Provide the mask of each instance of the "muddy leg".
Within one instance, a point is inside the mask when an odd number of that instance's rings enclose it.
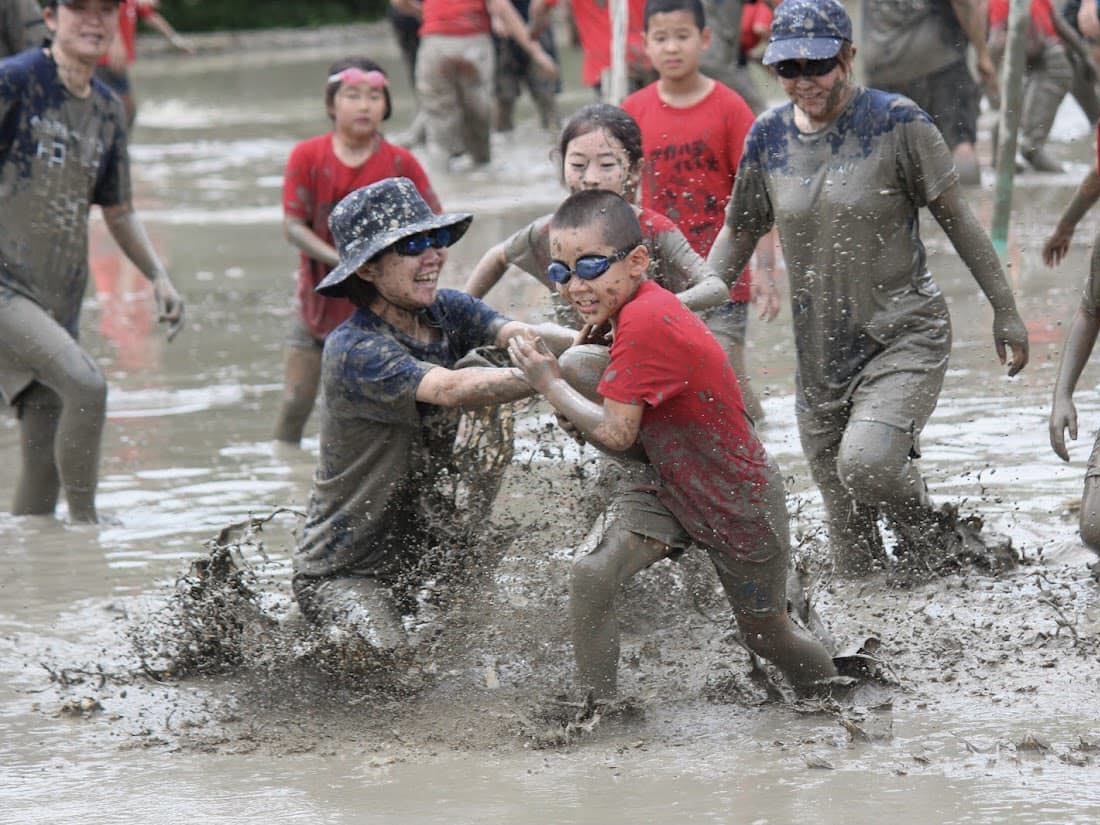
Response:
[[[1085,482],[1079,522],[1082,541],[1093,550],[1100,553],[1100,476],[1087,476]]]
[[[576,670],[575,680],[577,688],[584,693],[591,690],[597,699],[613,698],[617,689],[617,670],[620,648],[615,601],[622,584],[634,575],[667,555],[670,549],[663,543],[632,533],[614,522],[593,552],[576,560],[572,569],[570,599],[570,613]]]
[[[878,422],[854,421],[846,429],[840,445],[836,464],[839,478],[854,499],[862,504],[880,508],[887,517],[903,523],[911,523],[924,516],[931,510],[925,484],[911,456],[913,436],[909,431]]]
[[[1044,148],[1058,108],[1073,83],[1073,70],[1062,45],[1046,46],[1038,63],[1031,68],[1025,90],[1020,128],[1020,150],[1022,155],[1037,171],[1058,172],[1062,170],[1061,164],[1046,154]]]
[[[408,641],[397,604],[390,588],[373,578],[348,576],[322,580],[294,579],[295,596],[304,615],[318,624],[333,624],[346,631],[355,633],[380,652],[391,653],[407,647]]]
[[[322,351],[315,347],[292,347],[285,348],[284,359],[284,393],[274,432],[274,439],[293,444],[298,444],[315,402],[320,378]]]
[[[758,617],[740,612],[735,615],[745,642],[752,651],[775,665],[798,691],[806,691],[820,681],[838,675],[832,657],[820,641],[794,623],[785,612],[765,617]]]
[[[745,359],[745,347],[741,342],[729,341],[726,345],[727,357],[737,376],[745,407],[745,411],[754,422],[761,422],[764,417],[763,408],[752,387],[751,380],[748,375]]]
[[[11,512],[16,515],[51,515],[55,510],[60,490],[60,477],[54,455],[56,434],[61,411],[60,399],[53,392],[42,386],[36,384],[27,390],[20,402],[20,435],[22,463]]]

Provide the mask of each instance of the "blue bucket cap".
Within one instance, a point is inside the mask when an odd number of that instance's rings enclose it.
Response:
[[[844,7],[835,0],[785,0],[775,10],[769,42],[762,59],[763,64],[769,66],[782,61],[794,59],[819,60],[836,56],[844,44],[852,42],[852,23]]]

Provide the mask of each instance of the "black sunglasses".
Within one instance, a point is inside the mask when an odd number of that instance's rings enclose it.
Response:
[[[390,248],[398,255],[413,257],[422,254],[430,247],[441,249],[450,246],[452,242],[452,232],[447,226],[423,232],[403,238],[392,244]]]
[[[803,60],[794,59],[777,62],[773,67],[777,75],[784,79],[795,79],[801,77],[819,77],[830,73],[838,64],[838,58],[834,57],[816,60]]]
[[[556,260],[551,261],[547,269],[547,277],[556,284],[565,285],[574,274],[582,280],[589,281],[601,276],[615,263],[622,260],[636,248],[637,244],[617,250],[611,256],[599,255],[584,255],[576,260],[575,268],[571,269],[563,262]]]

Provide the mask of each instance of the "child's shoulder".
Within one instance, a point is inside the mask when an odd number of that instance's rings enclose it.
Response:
[[[327,132],[302,140],[295,144],[292,150],[292,154],[301,156],[302,155],[318,156],[331,151],[332,141],[332,132]]]

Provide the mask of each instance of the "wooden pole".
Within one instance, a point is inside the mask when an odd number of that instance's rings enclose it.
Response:
[[[1006,45],[1002,68],[1002,97],[999,118],[999,135],[996,169],[997,173],[992,230],[992,240],[997,254],[1002,255],[1007,251],[1008,230],[1012,206],[1018,131],[1021,117],[1027,29],[1029,24],[1029,0],[1011,0]]]
[[[629,20],[629,0],[611,0],[608,10],[611,18],[611,62],[609,78],[603,93],[604,101],[618,106],[627,95],[628,81],[626,51]]]

